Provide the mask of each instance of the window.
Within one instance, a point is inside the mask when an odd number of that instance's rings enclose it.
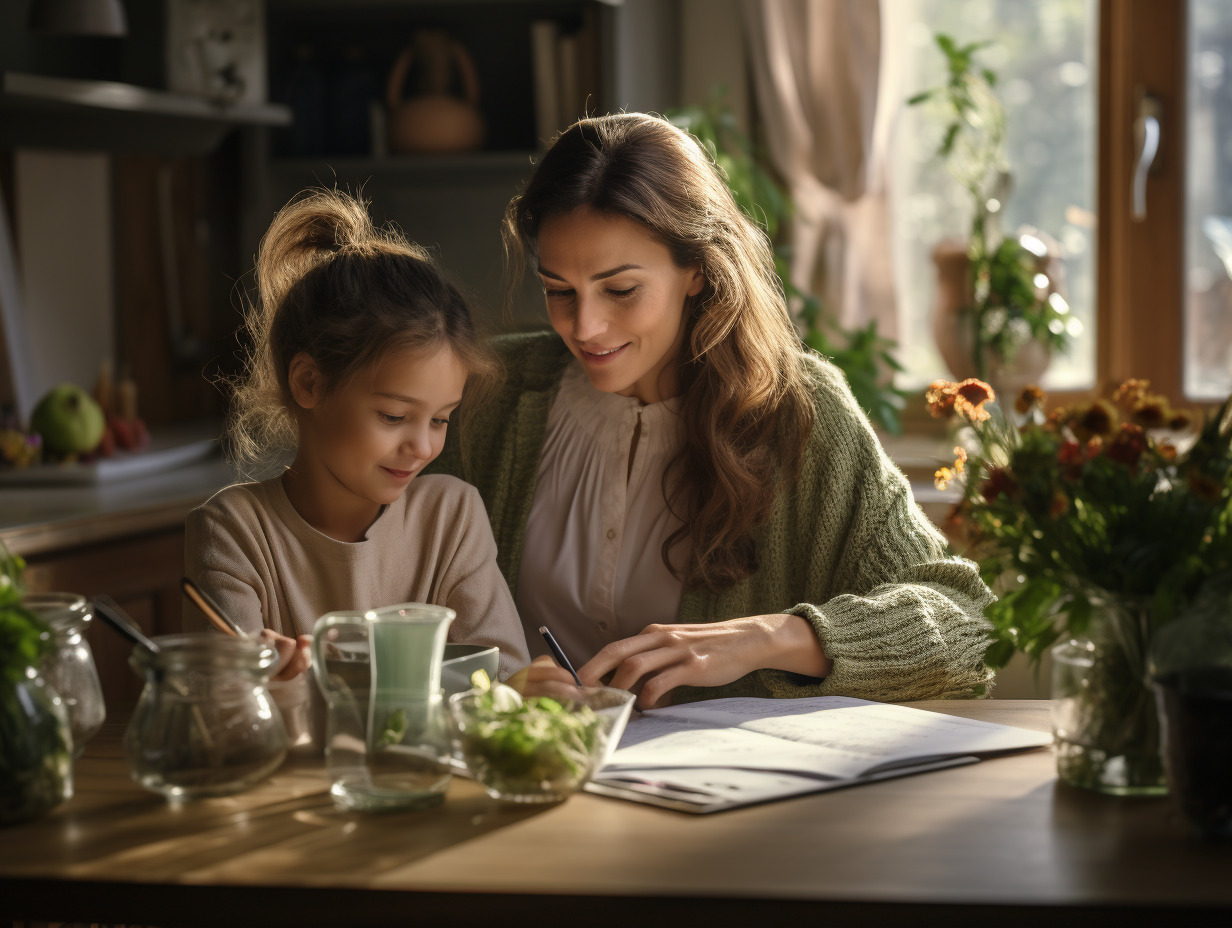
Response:
[[[1185,267],[1184,385],[1186,394],[1197,399],[1220,400],[1232,390],[1232,6],[1225,0],[1192,0],[1188,25],[1187,188],[1186,248]]]
[[[1010,191],[1000,216],[1002,231],[1009,234],[1028,224],[1056,240],[1064,257],[1065,295],[1077,324],[1073,346],[1067,355],[1054,357],[1046,379],[1051,388],[1078,389],[1090,387],[1095,381],[1095,245],[1097,70],[1095,58],[1098,16],[1095,0],[892,0],[882,6],[887,103],[903,101],[918,91],[944,83],[945,62],[934,41],[934,33],[946,33],[961,44],[989,40],[976,59],[998,75],[997,91],[1006,111]],[[921,387],[946,372],[932,336],[933,246],[945,237],[966,240],[972,215],[965,193],[946,172],[937,154],[943,126],[935,113],[924,107],[903,107],[889,164],[894,257],[899,301],[899,337],[905,386]]]
[[[980,58],[997,73],[1008,122],[1007,154],[1014,181],[1002,224],[1008,232],[1027,222],[1056,237],[1064,248],[1067,302],[1084,327],[1068,357],[1054,359],[1044,383],[1052,391],[1089,391],[1131,376],[1146,377],[1175,400],[1219,400],[1232,389],[1232,4],[1219,0],[1159,3],[1152,0],[884,0],[883,19],[887,95],[896,86],[898,101],[940,81],[944,62],[932,42],[934,32],[948,32],[960,41],[994,40]],[[934,157],[940,129],[918,108],[902,108],[890,165],[895,259],[900,306],[900,338],[907,385],[919,386],[946,372],[934,347],[931,324],[934,273],[929,256],[934,243],[944,236],[964,237],[970,217],[962,212],[962,195]],[[1144,99],[1158,100],[1161,128],[1158,156],[1145,186],[1145,215],[1136,217],[1131,199],[1136,155],[1135,127]]]

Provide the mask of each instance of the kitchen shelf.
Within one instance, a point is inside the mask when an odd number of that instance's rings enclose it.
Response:
[[[17,146],[122,151],[144,151],[202,153],[212,150],[228,132],[242,125],[281,126],[291,124],[291,108],[277,104],[223,105],[198,96],[161,91],[118,82],[71,79],[15,72],[0,73],[0,146]]]
[[[428,183],[432,184],[458,182],[471,184],[485,180],[522,180],[531,173],[537,153],[529,150],[511,151],[481,151],[450,154],[392,155],[377,157],[331,156],[327,155],[271,159],[270,170],[281,180],[296,183],[316,182],[331,183],[335,180],[362,180],[373,178],[392,180],[404,184]]]

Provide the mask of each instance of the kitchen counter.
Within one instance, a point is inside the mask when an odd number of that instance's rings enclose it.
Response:
[[[26,557],[119,539],[153,531],[182,526],[187,513],[219,489],[243,478],[217,456],[165,471],[108,483],[64,486],[15,486],[0,488],[0,539],[12,553]]]

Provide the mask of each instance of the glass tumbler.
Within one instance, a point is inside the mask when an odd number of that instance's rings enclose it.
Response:
[[[82,596],[70,593],[51,592],[27,594],[22,603],[47,623],[53,632],[54,646],[42,663],[42,676],[60,697],[66,710],[71,731],[74,759],[80,757],[87,741],[97,733],[105,719],[105,707],[99,677],[91,648],[84,636],[93,617],[89,602]]]
[[[176,800],[228,795],[247,789],[269,776],[283,762],[288,748],[284,724],[267,686],[270,671],[278,659],[274,647],[258,641],[206,633],[157,636],[158,654],[135,647],[129,663],[146,682],[123,740],[132,778],[143,787]]]

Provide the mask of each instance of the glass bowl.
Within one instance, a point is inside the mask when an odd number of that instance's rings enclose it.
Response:
[[[560,702],[546,697],[529,697],[520,708],[494,708],[487,694],[474,690],[453,695],[448,702],[454,726],[455,751],[465,762],[470,773],[492,797],[506,801],[526,803],[559,802],[583,786],[606,761],[620,739],[633,707],[634,695],[628,691],[606,687],[582,687],[575,699]]]

